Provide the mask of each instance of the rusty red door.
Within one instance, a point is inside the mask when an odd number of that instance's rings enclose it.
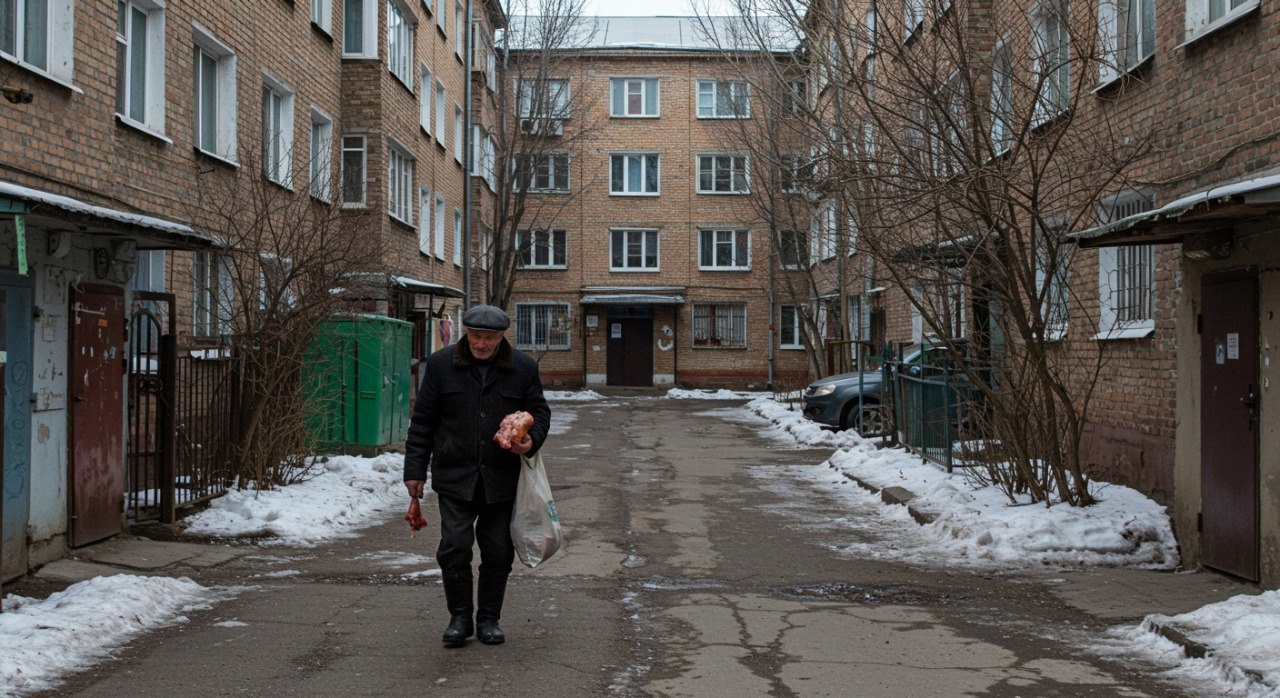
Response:
[[[124,438],[125,318],[123,293],[118,288],[87,285],[72,293],[69,374],[69,439],[71,518],[71,546],[81,546],[120,533],[124,508],[125,456]]]
[[[1258,581],[1259,561],[1258,416],[1259,373],[1257,274],[1252,270],[1209,275],[1204,278],[1201,324],[1201,478],[1202,554],[1204,565],[1253,581]]]

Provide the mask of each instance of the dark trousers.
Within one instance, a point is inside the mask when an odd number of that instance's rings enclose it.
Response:
[[[450,614],[470,617],[473,611],[472,576],[473,545],[478,542],[481,558],[477,595],[476,618],[496,620],[500,618],[507,579],[511,571],[514,558],[514,547],[510,533],[513,501],[486,503],[482,487],[478,485],[476,495],[470,501],[439,494],[439,507],[441,518],[441,539],[437,553],[437,561],[440,567]]]

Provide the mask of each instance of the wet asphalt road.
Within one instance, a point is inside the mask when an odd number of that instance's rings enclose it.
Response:
[[[231,600],[189,615],[189,622],[149,634],[50,694],[96,696],[362,695],[521,696],[1038,696],[1160,696],[1181,694],[1137,669],[1096,658],[1075,643],[1113,624],[1064,604],[1038,573],[983,574],[960,569],[850,558],[831,551],[843,539],[859,535],[856,513],[824,495],[776,487],[793,467],[819,467],[829,451],[793,449],[760,437],[750,426],[702,414],[727,404],[631,397],[600,402],[552,403],[566,429],[550,438],[544,451],[566,534],[566,547],[551,564],[512,576],[503,621],[508,644],[444,650],[438,639],[448,619],[434,563],[435,502],[424,512],[432,526],[412,540],[397,512],[361,536],[314,549],[254,547],[232,562],[191,575],[205,585],[251,586]]]

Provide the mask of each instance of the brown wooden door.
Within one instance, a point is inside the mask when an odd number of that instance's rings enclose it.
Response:
[[[653,318],[608,318],[607,360],[607,384],[619,386],[653,386]]]
[[[71,546],[81,546],[120,533],[123,508],[125,472],[124,425],[125,323],[124,300],[119,288],[93,286],[72,293],[69,376]]]
[[[1211,275],[1204,277],[1201,328],[1201,477],[1202,553],[1204,565],[1257,582],[1259,569],[1258,418],[1258,309],[1256,271]]]

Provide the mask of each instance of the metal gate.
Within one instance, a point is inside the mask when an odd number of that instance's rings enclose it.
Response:
[[[174,294],[138,291],[134,295],[129,325],[126,511],[130,520],[137,521],[160,519],[166,522],[174,521],[174,412],[176,385],[173,379],[176,360]]]

